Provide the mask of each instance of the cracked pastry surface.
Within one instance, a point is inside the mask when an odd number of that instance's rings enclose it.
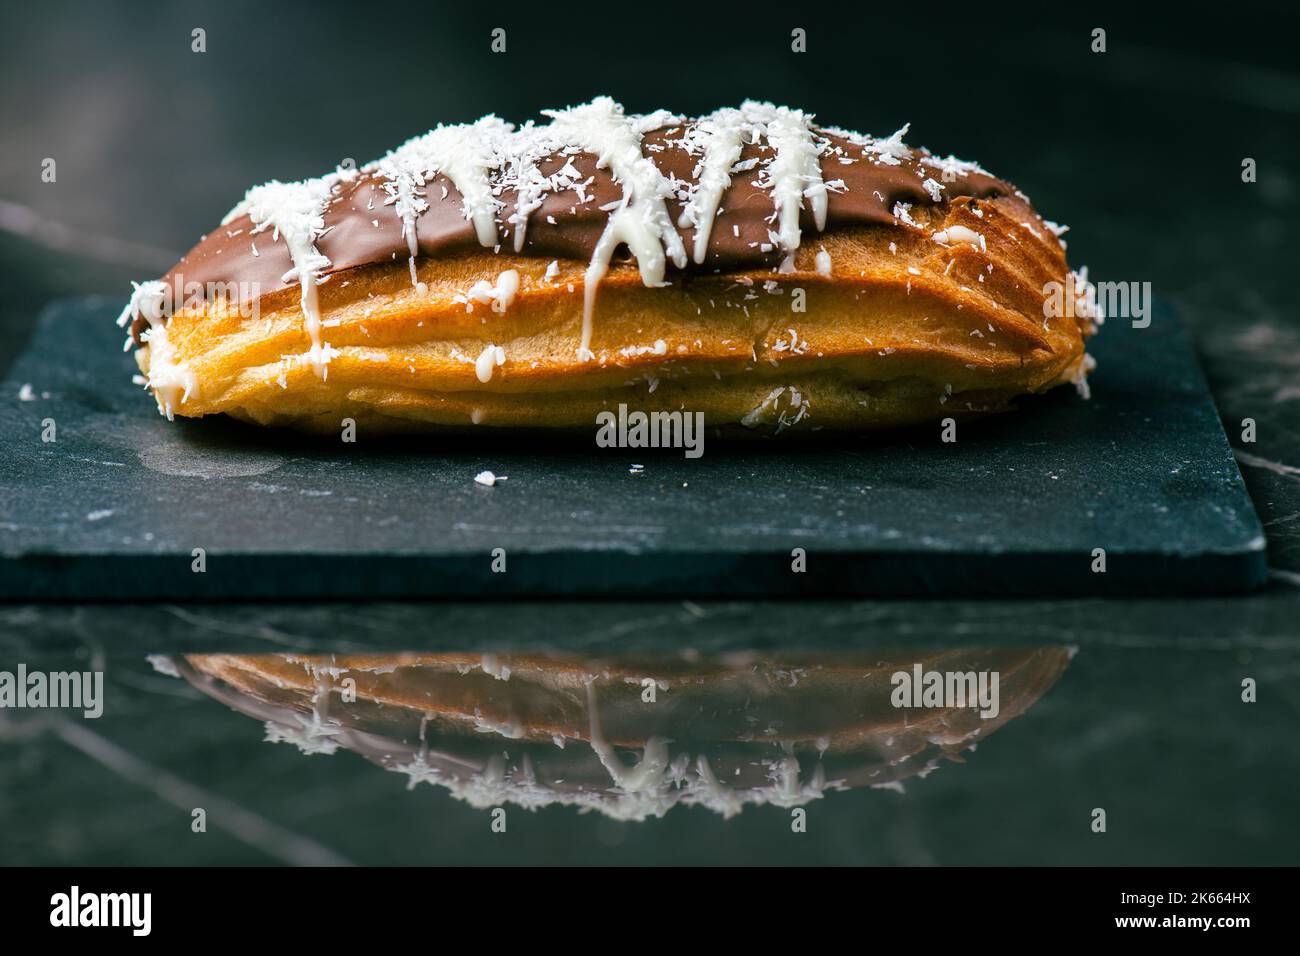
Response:
[[[1004,410],[1015,397],[1071,382],[1083,387],[1089,362],[1084,345],[1099,319],[1086,278],[1070,272],[1055,226],[1040,217],[1021,193],[970,163],[912,150],[898,133],[883,140],[816,126],[807,113],[752,102],[693,121],[665,113],[633,117],[605,98],[516,129],[492,116],[468,125],[440,127],[359,170],[341,169],[315,180],[258,186],[165,277],[138,286],[122,316],[144,380],[167,417],[224,414],[256,423],[336,432],[343,417],[369,428],[400,431],[477,427],[584,428],[621,403],[645,411],[703,412],[706,423],[766,429],[887,427]]]

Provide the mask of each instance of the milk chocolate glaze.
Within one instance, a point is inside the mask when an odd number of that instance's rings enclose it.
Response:
[[[825,232],[869,225],[908,228],[895,205],[932,206],[959,197],[990,197],[1017,192],[1014,187],[968,163],[938,160],[926,152],[899,146],[883,150],[870,138],[810,126],[819,147],[822,178],[829,188]],[[527,218],[523,255],[549,259],[589,261],[610,215],[609,207],[623,198],[623,185],[589,152],[568,148],[548,155],[537,164],[545,176],[571,162],[584,188],[549,192]],[[775,152],[764,138],[745,144],[720,201],[703,263],[688,262],[686,272],[716,274],[777,266],[786,254],[771,241],[776,217],[771,190],[761,174]],[[223,287],[246,299],[277,292],[297,283],[287,245],[268,231],[254,233],[254,224],[246,214],[212,230],[162,278],[182,301],[184,289]],[[384,176],[373,164],[334,183],[316,248],[330,261],[319,273],[322,277],[369,264],[407,260],[409,252],[401,218],[384,187]],[[425,184],[426,209],[416,219],[419,257],[437,257],[485,251],[465,213],[462,196],[450,179],[439,173]],[[701,156],[687,149],[687,136],[698,120],[665,124],[642,135],[641,151],[669,180],[688,188],[699,180]],[[516,190],[494,179],[500,252],[514,253],[512,215],[516,212]],[[665,204],[688,250],[694,246],[695,227],[679,220],[685,203],[670,197]],[[800,221],[805,241],[819,233],[806,203]],[[130,330],[137,341],[147,323],[138,317]]]

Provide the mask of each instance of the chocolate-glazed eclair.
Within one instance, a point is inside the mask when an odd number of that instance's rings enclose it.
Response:
[[[359,169],[344,166],[316,180],[258,185],[161,280],[139,284],[122,315],[145,382],[167,417],[223,413],[255,423],[337,431],[343,418],[389,430],[478,426],[593,427],[598,414],[624,404],[640,410],[702,412],[707,424],[781,428],[878,428],[1003,410],[1014,397],[1071,382],[1085,389],[1085,342],[1100,319],[1087,279],[1069,271],[1057,226],[1040,218],[1021,191],[972,164],[907,147],[901,131],[883,140],[818,125],[804,112],[753,101],[694,120],[662,112],[632,116],[607,97],[517,127],[490,116],[471,124],[438,127]]]
[[[865,787],[902,790],[905,781],[923,778],[947,762],[961,762],[982,742],[1035,705],[1065,671],[1074,649],[1048,646],[847,652],[835,654],[689,656],[626,653],[606,658],[551,653],[492,654],[420,653],[339,655],[207,654],[168,658],[163,666],[229,707],[265,722],[265,740],[292,744],[310,755],[350,750],[416,783],[434,784],[479,808],[571,806],[627,821],[661,816],[676,806],[702,806],[729,817],[751,805],[802,806],[830,792]],[[959,701],[933,689],[908,698],[900,692],[902,674],[986,682],[982,703],[974,689]]]

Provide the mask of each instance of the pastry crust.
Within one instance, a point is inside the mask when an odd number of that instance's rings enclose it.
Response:
[[[292,283],[243,302],[237,294],[206,296],[169,316],[164,335],[146,333],[136,358],[164,413],[197,416],[223,413],[249,422],[336,433],[347,418],[368,430],[404,431],[480,427],[592,429],[599,413],[619,410],[702,412],[707,426],[745,426],[767,431],[890,427],[1004,411],[1017,396],[1084,381],[1091,360],[1084,353],[1096,313],[1066,264],[1062,243],[1021,194],[1010,188],[990,196],[956,195],[901,209],[891,222],[843,225],[821,232],[808,228],[779,268],[757,263],[725,269],[668,272],[662,284],[652,285],[631,257],[595,274],[590,260],[515,252],[511,243],[407,259],[397,255],[321,275],[311,290],[318,300],[320,326],[314,332],[302,290]],[[1082,293],[1052,314],[1049,289]]]
[[[987,250],[965,243],[942,246],[918,232],[869,227],[827,235],[797,252],[792,273],[752,270],[716,276],[678,277],[669,288],[645,288],[634,264],[615,265],[601,283],[589,361],[574,350],[582,325],[585,262],[569,260],[547,279],[548,262],[506,253],[476,253],[420,262],[416,268],[427,293],[411,286],[406,262],[388,262],[337,273],[319,287],[321,314],[334,355],[323,378],[306,362],[284,359],[309,350],[296,288],[262,297],[256,317],[242,316],[237,303],[218,300],[178,312],[169,323],[168,342],[199,384],[176,410],[187,417],[221,413],[255,423],[337,432],[344,417],[366,428],[405,431],[451,426],[592,427],[598,412],[626,404],[639,410],[703,412],[706,423],[835,428],[887,427],[1004,410],[1012,398],[1081,379],[1085,337],[1093,330],[1085,317],[1044,317],[1044,285],[1065,282],[1068,272],[1060,245],[1022,200],[1000,197],[977,201],[962,198],[928,212],[922,229],[978,228]],[[466,289],[515,269],[520,288],[504,312],[463,300]],[[488,346],[500,346],[505,360],[482,382],[476,364]],[[830,258],[830,275],[820,274],[815,260],[823,248]],[[141,370],[150,375],[150,347],[136,352]],[[795,290],[803,290],[807,311],[792,311]]]

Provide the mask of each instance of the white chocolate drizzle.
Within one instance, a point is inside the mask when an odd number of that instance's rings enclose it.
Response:
[[[705,751],[619,723],[627,744],[617,745],[603,734],[596,682],[610,679],[596,674],[574,675],[584,686],[571,688],[586,699],[587,733],[573,726],[567,733],[543,736],[538,727],[515,712],[507,695],[491,707],[453,707],[452,714],[464,729],[434,730],[431,714],[395,709],[392,717],[371,720],[347,707],[331,713],[332,694],[341,690],[336,680],[350,670],[304,663],[315,685],[309,702],[294,690],[299,684],[264,675],[276,689],[271,693],[230,683],[178,656],[166,664],[204,693],[238,711],[266,722],[266,741],[290,743],[306,754],[331,754],[347,748],[408,779],[408,789],[426,783],[446,788],[454,797],[481,809],[509,804],[530,810],[563,805],[631,821],[663,816],[675,806],[700,806],[730,818],[748,806],[799,807],[851,786],[898,788],[906,776],[924,777],[938,767],[942,756],[956,759],[959,751],[973,747],[983,727],[964,733],[940,719],[936,732],[898,727],[898,742],[888,729],[877,730],[836,758],[854,777],[828,776],[827,753],[833,749],[830,736],[796,740],[769,724],[770,748],[757,749],[761,734],[743,735],[744,752],[706,745],[722,763],[716,765]],[[504,681],[513,680],[508,663],[489,653],[456,667],[463,676],[478,670]],[[572,758],[549,763],[551,749],[578,750]],[[919,734],[933,750],[916,751],[911,738]],[[505,478],[486,471],[475,477],[500,482]],[[580,746],[585,737],[595,760],[589,760]],[[361,668],[385,674],[396,668]]]
[[[518,292],[521,282],[518,270],[510,269],[499,274],[495,283],[480,280],[467,290],[453,297],[453,302],[466,304],[466,312],[473,312],[474,304],[488,304],[494,312],[505,313],[513,302]]]
[[[242,202],[232,209],[222,221],[223,226],[246,214],[253,223],[252,235],[271,229],[273,242],[283,237],[294,267],[284,276],[284,281],[297,280],[300,286],[300,299],[305,328],[312,344],[305,357],[320,378],[324,378],[331,351],[327,343],[323,343],[317,289],[320,273],[331,265],[330,260],[319,252],[315,244],[325,230],[324,215],[336,177],[332,174],[325,177],[290,183],[275,181],[250,189]]]
[[[935,231],[931,236],[932,240],[941,245],[968,244],[979,250],[986,250],[986,241],[984,236],[964,226],[958,225],[952,225],[944,229]]]
[[[705,261],[708,243],[723,193],[730,184],[732,171],[742,153],[745,135],[754,129],[741,110],[725,108],[705,117],[685,135],[684,145],[691,152],[702,151],[702,158],[695,170],[697,184],[689,191],[681,219],[682,224],[695,227],[693,258],[698,265]]]
[[[801,240],[799,217],[807,198],[818,231],[824,230],[828,211],[828,191],[822,176],[820,162],[821,150],[813,134],[810,115],[801,111],[748,100],[741,108],[751,121],[761,125],[774,154],[763,173],[763,182],[772,192],[777,222],[776,240],[783,251],[792,252],[799,247]]]
[[[815,259],[815,268],[818,274],[828,278],[832,276],[832,260],[830,255],[823,246],[817,253]]]
[[[324,341],[317,288],[333,264],[318,248],[330,203],[363,171],[374,178],[401,223],[412,284],[418,291],[419,221],[432,205],[426,189],[441,175],[462,195],[462,212],[481,247],[500,251],[503,229],[508,229],[515,253],[523,253],[530,218],[552,197],[573,191],[577,205],[592,202],[591,179],[571,162],[578,154],[590,154],[621,189],[621,198],[600,208],[608,214],[585,271],[579,357],[590,361],[595,299],[617,251],[626,246],[646,287],[663,286],[669,261],[679,269],[704,264],[724,198],[735,177],[749,173],[773,200],[767,241],[750,244],[780,255],[779,274],[796,271],[795,254],[803,240],[800,219],[806,209],[818,232],[826,229],[830,193],[846,190],[843,180],[823,178],[822,161],[858,162],[826,137],[839,137],[862,149],[865,160],[890,167],[916,157],[921,185],[935,202],[941,201],[945,181],[983,170],[974,163],[913,153],[904,142],[907,125],[882,140],[841,129],[813,126],[813,114],[756,100],[718,110],[692,122],[664,110],[644,115],[629,114],[610,97],[600,97],[568,109],[543,111],[549,122],[515,126],[491,115],[469,124],[443,125],[410,140],[360,170],[341,168],[323,177],[292,183],[272,182],[252,188],[223,221],[223,226],[246,214],[254,224],[247,237],[254,256],[260,256],[257,234],[269,231],[275,243],[283,236],[292,264],[282,281],[300,284],[302,313],[311,348],[304,354],[284,357],[285,370],[309,362],[321,379],[335,350]],[[195,379],[168,344],[163,319],[141,309],[149,283],[137,287],[128,309],[147,316],[155,370],[149,377],[165,415],[192,393]],[[664,174],[650,155],[674,144],[642,143],[647,133],[681,124],[680,147],[697,160],[689,181]],[[483,279],[455,298],[473,312],[473,304],[489,304],[495,312],[505,312],[520,290],[519,272],[507,268],[494,283]],[[969,242],[984,249],[983,236],[952,225],[931,235],[940,244]],[[897,223],[918,229],[907,202],[892,207]],[[830,275],[829,255],[823,249],[813,260],[818,274]],[[744,150],[766,142],[762,155],[742,161]],[[674,224],[666,202],[681,201],[681,215]],[[689,251],[678,229],[695,229]],[[560,269],[552,262],[545,279],[552,282]]]
[[[613,747],[603,735],[599,716],[593,680],[587,680],[586,689],[587,694],[590,746],[610,776],[616,788],[625,793],[634,793],[658,790],[670,763],[668,742],[664,737],[654,736],[647,738],[642,757],[635,766],[628,768],[618,757]]]
[[[541,207],[548,192],[573,187],[573,180],[562,172],[550,177],[543,176],[539,167],[541,159],[550,152],[549,128],[538,128],[530,122],[516,132],[509,140],[501,188],[511,184],[516,192],[515,209],[507,221],[513,229],[513,244],[516,254],[523,251],[529,215]]]
[[[476,376],[481,383],[486,384],[491,381],[495,368],[504,364],[506,356],[503,348],[489,343],[480,354],[475,363]]]
[[[677,268],[687,267],[685,246],[668,213],[665,200],[674,194],[672,185],[653,162],[642,154],[641,141],[644,134],[680,119],[664,111],[644,116],[625,116],[622,106],[607,97],[599,97],[588,104],[560,111],[544,111],[552,120],[550,132],[563,146],[575,146],[596,156],[598,168],[608,168],[623,188],[622,202],[612,211],[594,250],[584,281],[584,310],[578,355],[585,359],[593,357],[590,348],[596,291],[618,246],[625,243],[637,262],[643,283],[648,287],[662,286],[669,257]]]
[[[142,340],[149,345],[149,364],[145,386],[153,391],[160,413],[173,421],[176,406],[185,402],[197,389],[196,376],[186,363],[177,360],[175,349],[168,336],[163,306],[172,289],[163,281],[150,281],[142,283],[134,283],[132,296],[116,322],[121,327],[129,326],[138,317],[143,316],[150,326],[142,335]],[[129,349],[132,343],[129,335],[124,348]]]
[[[406,142],[373,166],[385,180],[383,187],[403,224],[403,236],[407,240],[412,284],[419,288],[414,260],[418,254],[417,219],[429,208],[424,190],[431,179],[440,174],[446,176],[462,195],[464,217],[473,224],[478,242],[490,249],[498,242],[496,218],[499,204],[493,193],[491,174],[500,168],[513,127],[490,114],[472,124],[444,125]]]

